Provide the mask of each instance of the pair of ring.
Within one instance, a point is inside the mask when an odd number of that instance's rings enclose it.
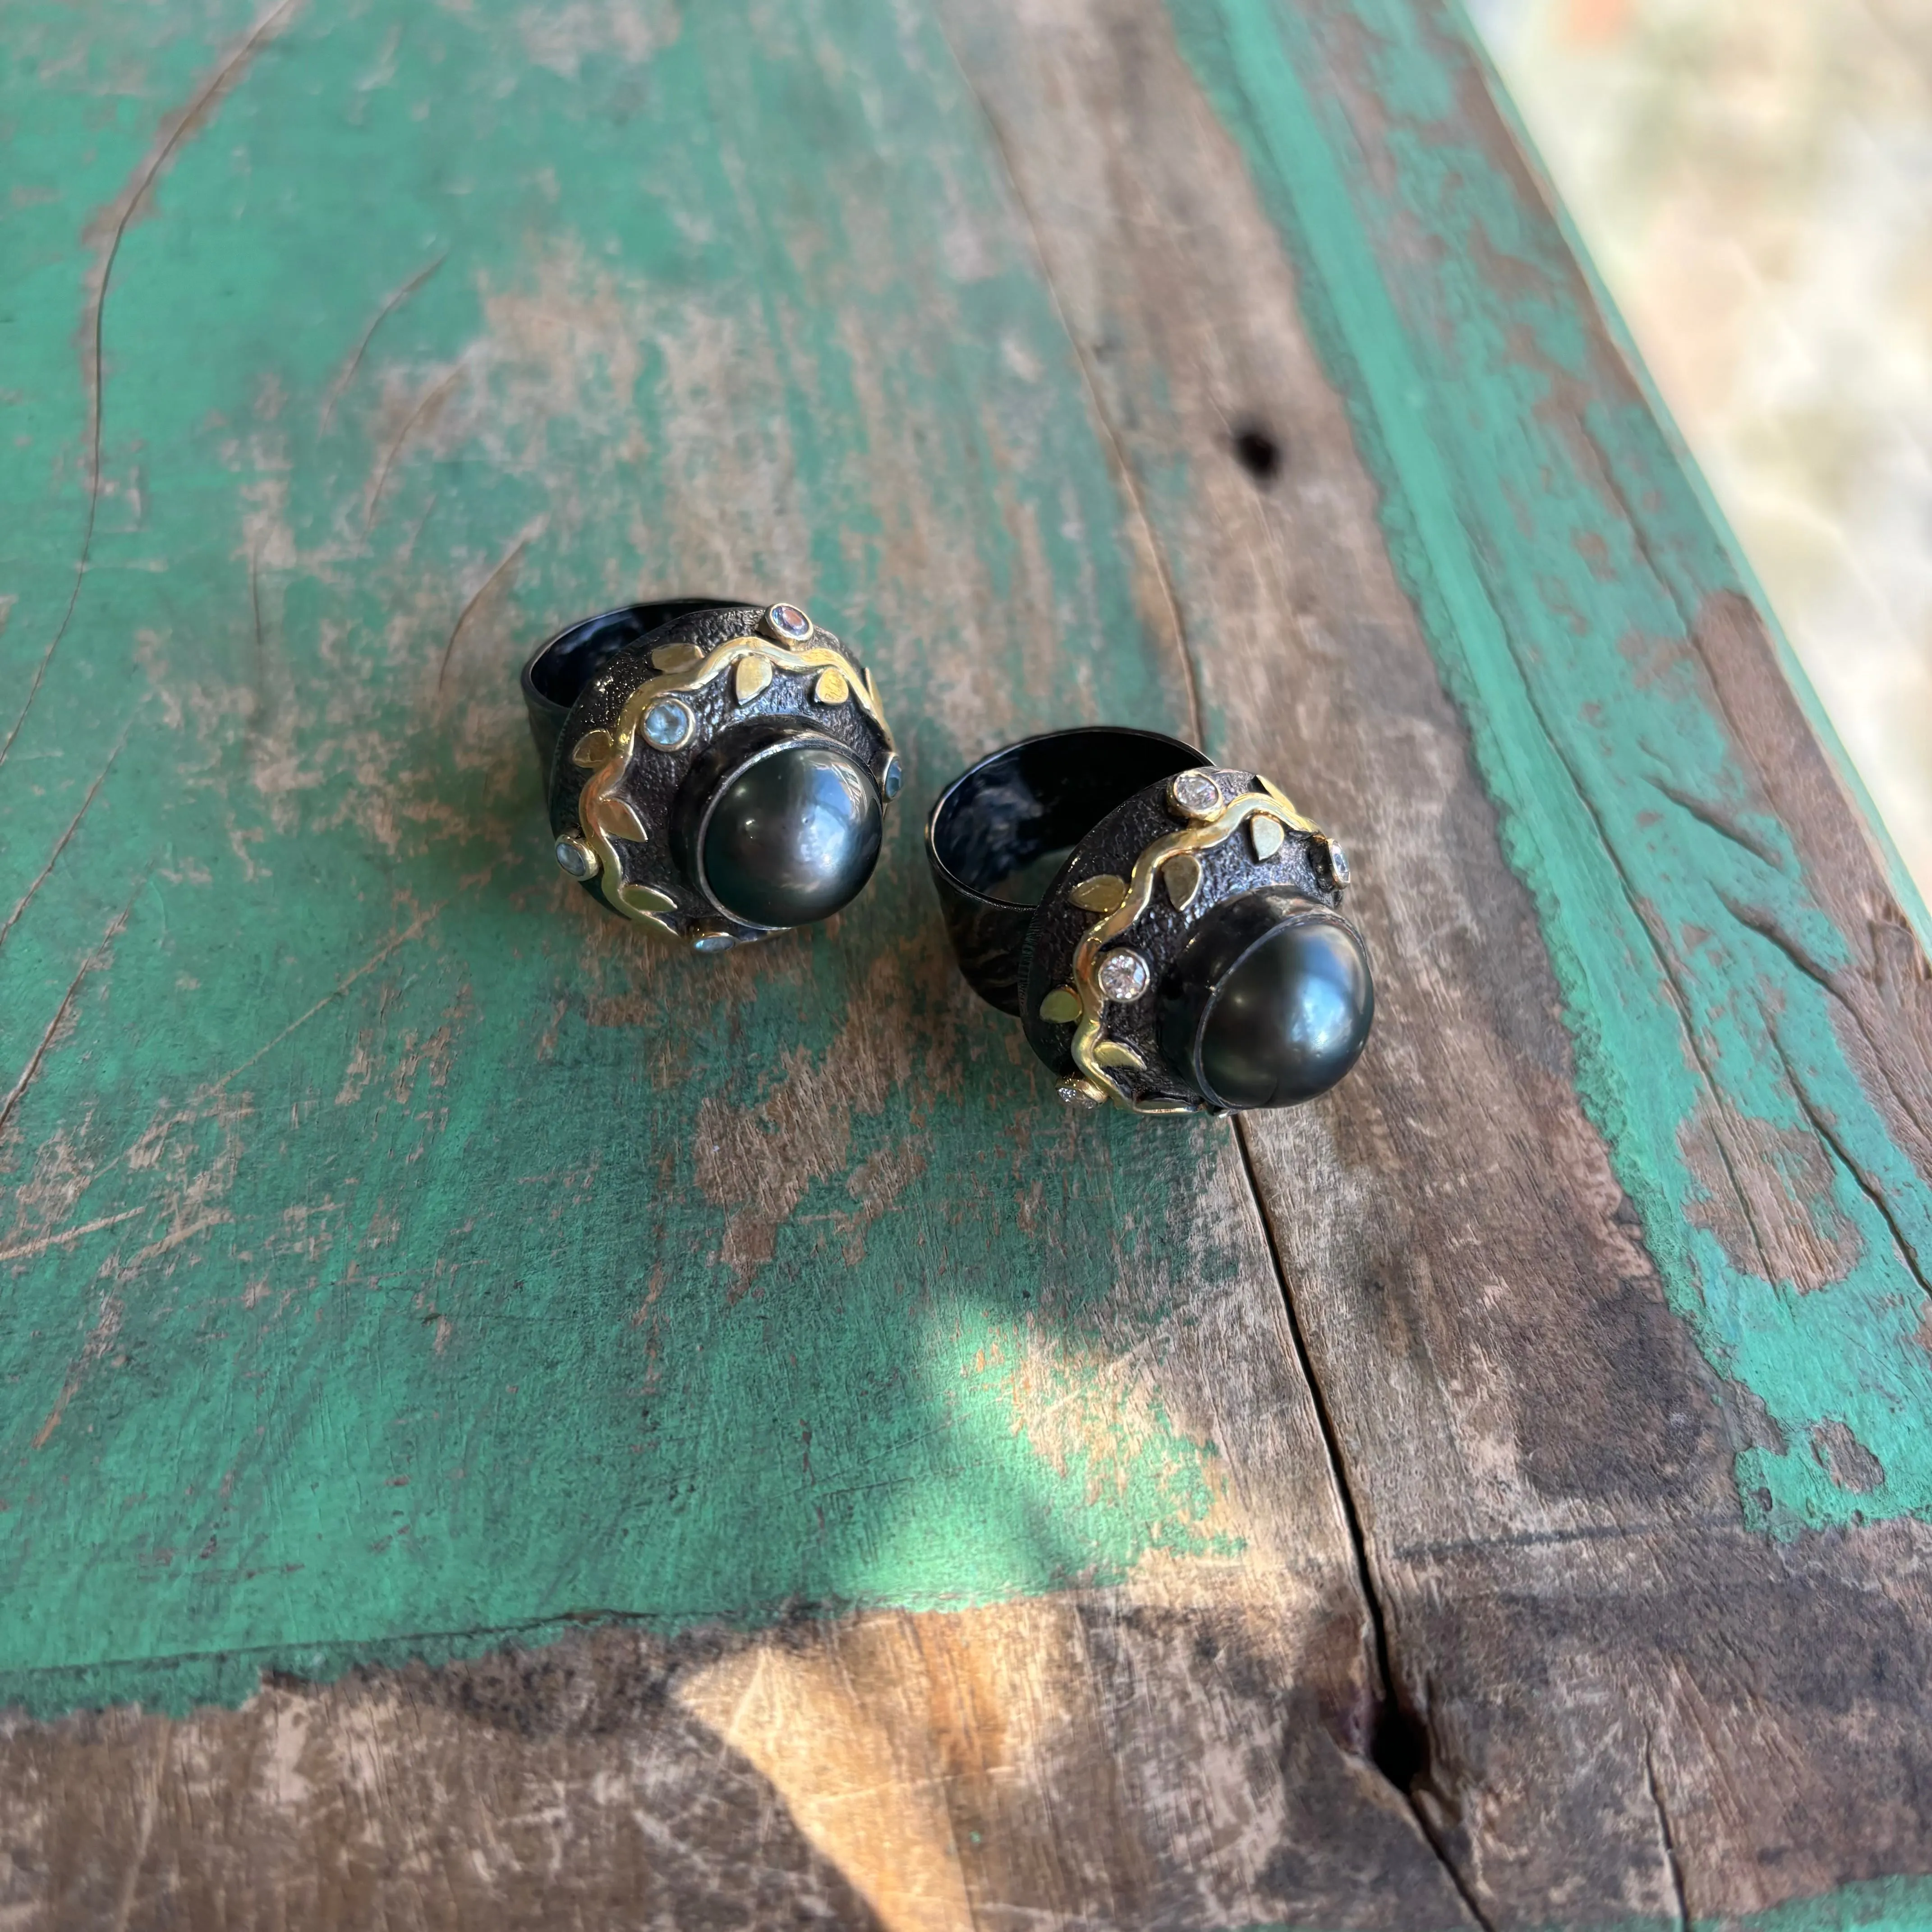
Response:
[[[1051,733],[1003,748],[962,773],[941,794],[926,822],[926,853],[955,956],[966,980],[988,1003],[1018,1018],[1066,1102],[1154,1114],[1223,1113],[1293,1105],[1328,1090],[1360,1058],[1372,1022],[1375,996],[1365,944],[1341,906],[1350,876],[1344,853],[1264,776],[1220,767],[1175,738],[1102,726]],[[523,691],[548,792],[557,863],[611,910],[703,952],[717,952],[828,917],[855,898],[871,878],[904,773],[872,676],[797,605],[693,598],[627,607],[575,624],[545,643],[524,669]]]

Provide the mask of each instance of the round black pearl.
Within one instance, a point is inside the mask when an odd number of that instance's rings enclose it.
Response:
[[[1337,920],[1312,918],[1280,926],[1244,956],[1214,992],[1200,1034],[1198,1065],[1206,1086],[1221,1105],[1238,1109],[1283,1106],[1310,1100],[1336,1084],[1352,1069],[1366,1044],[1373,1018],[1374,992],[1364,948],[1352,930]]]
[[[824,919],[848,904],[862,890],[874,868],[882,839],[882,812],[877,788],[869,773],[850,754],[828,741],[787,743],[751,761],[728,779],[710,811],[702,839],[702,864],[710,893],[724,910],[750,925],[788,928]]]

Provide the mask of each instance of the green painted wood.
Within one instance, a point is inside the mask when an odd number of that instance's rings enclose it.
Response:
[[[1478,140],[1454,92],[1473,64],[1459,22],[1426,0],[1174,0],[1176,29],[1298,262],[1304,304],[1384,495],[1384,529],[1502,813],[1506,852],[1534,897],[1577,1048],[1580,1084],[1682,1315],[1748,1418],[1736,1472],[1749,1522],[1774,1534],[1932,1513],[1932,1358],[1924,1342],[1932,1204],[1922,1148],[1924,1067],[1882,1064],[1833,982],[1888,925],[1903,933],[1914,901],[1847,907],[1756,779],[1702,659],[1711,634],[1748,622],[1751,589],[1669,427],[1622,368],[1607,365],[1589,322],[1591,294],[1520,164]],[[1765,1232],[1752,1194],[1801,1227],[1796,1244]]]
[[[1204,490],[1106,429],[1093,341],[952,51],[922,14],[844,1],[17,11],[4,57],[16,178],[0,232],[0,1696],[41,1712],[240,1698],[265,1665],[327,1677],[350,1663],[442,1659],[584,1620],[684,1632],[867,1606],[1042,1606],[939,1619],[902,1680],[862,1682],[862,1620],[814,1617],[823,1653],[768,1631],[754,1669],[792,1673],[791,1723],[774,1722],[745,1787],[812,1801],[772,1738],[819,1741],[871,1698],[1034,1809],[1138,1755],[1175,1782],[1147,1798],[1162,1832],[1181,1796],[1197,1709],[1223,1776],[1254,1800],[1257,1840],[1330,1835],[1402,1912],[1390,1874],[1480,1868],[1480,1838],[1432,1851],[1366,1753],[1382,1706],[1315,1496],[1327,1480],[1313,1426],[1282,1434],[1316,1472],[1268,1525],[1276,1570],[1238,1574],[1262,1646],[1200,1580],[1227,1581],[1243,1554],[1211,1432],[1156,1402],[1124,1419],[1104,1352],[1178,1349],[1204,1289],[1248,1264],[1227,1232],[1226,1130],[1066,1121],[1006,1023],[976,1007],[950,975],[916,853],[917,814],[958,762],[1048,722],[1100,716],[1185,728],[1192,682],[1162,641],[1192,610],[1184,512]],[[1173,16],[1300,267],[1304,298],[1384,494],[1387,532],[1534,896],[1568,1001],[1587,1100],[1644,1217],[1675,1304],[1760,1445],[1740,1459],[1746,1514],[1766,1564],[1807,1528],[1924,1514],[1922,1159],[1834,1002],[1897,907],[1834,898],[1803,812],[1753,788],[1741,728],[1706,674],[1712,637],[1750,625],[1748,598],[1666,428],[1588,347],[1588,287],[1446,77],[1467,70],[1454,23],[1398,0],[1187,0]],[[717,587],[798,596],[839,623],[879,669],[914,779],[874,892],[834,928],[714,967],[643,950],[548,870],[512,676],[550,625],[644,591]],[[1012,1781],[985,1736],[1078,1697],[1105,1745],[1060,1781]],[[80,1790],[62,1843],[86,1848],[116,1809],[85,1725],[23,1736],[19,1762],[73,1748]],[[1918,1909],[1913,1881],[1782,1908],[1777,1928],[1888,1924]],[[1298,1697],[1320,1710],[1279,1778],[1286,1828],[1240,1754]],[[1194,1863],[1186,1837],[1110,1836],[1103,1861]],[[1530,1805],[1540,1791],[1450,1762],[1442,1790]],[[1051,1594],[1134,1574],[1187,1606]],[[704,1789],[723,1760],[722,1702],[689,1718]],[[693,1636],[682,1684],[730,1660],[725,1639]],[[202,1767],[211,1789],[254,1760],[256,1732]],[[890,1842],[839,1868],[896,1870]]]
[[[1696,1932],[1698,1928],[1712,1928],[1712,1932],[1923,1932],[1932,1922],[1932,1882],[1920,1877],[1900,1877],[1850,1885],[1827,1894],[1797,1900],[1765,1911],[1718,1918],[1698,1917],[1690,1920],[1645,1916],[1604,1921],[1554,1922],[1538,1932]],[[1274,1924],[1238,1928],[1238,1932],[1305,1932],[1305,1929]]]
[[[19,8],[7,40],[5,670],[0,1106],[16,1220],[4,1235],[2,1699],[44,1711],[130,1696],[169,1707],[252,1688],[257,1668],[449,1653],[585,1617],[760,1621],[802,1606],[965,1604],[1116,1576],[1147,1550],[1206,1551],[1214,1447],[1163,1424],[1096,1450],[1016,1426],[1016,1402],[1076,1393],[1094,1311],[1128,1266],[1162,1267],[1142,1203],[1189,1196],[1202,1138],[1097,1121],[1072,1159],[1047,1082],[950,976],[916,850],[923,804],[966,755],[1048,718],[1184,723],[1185,692],[1139,614],[1121,507],[1052,300],[999,219],[998,160],[932,28],[874,7],[523,9],[149,8]],[[644,592],[716,588],[800,597],[844,630],[879,674],[914,772],[874,888],[837,926],[712,969],[643,950],[554,874],[513,688],[519,656],[553,624]],[[1044,628],[1109,646],[1068,652],[1046,688],[1022,650]],[[950,532],[941,606],[909,592],[931,530]],[[1016,1145],[1005,1128],[1016,1084],[1037,1106],[1040,1138]],[[851,1016],[894,998],[889,1052]]]

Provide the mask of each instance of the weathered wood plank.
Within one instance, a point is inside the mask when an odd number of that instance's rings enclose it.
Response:
[[[32,412],[10,672],[21,721],[3,765],[11,927],[0,1046],[21,1070],[3,1123],[15,1216],[0,1342],[10,1382],[0,1690],[39,1718],[133,1699],[151,1712],[15,1727],[0,1772],[22,1916],[65,1923],[386,1916],[398,1924],[581,1920],[630,1895],[650,1922],[766,1922],[790,1887],[800,1916],[887,1922],[1467,1923],[1408,1805],[1367,1763],[1380,1681],[1358,1565],[1238,1148],[1210,1124],[1165,1136],[1064,1115],[1013,1035],[951,973],[916,855],[917,806],[969,754],[1069,716],[1190,723],[1188,684],[1141,520],[979,111],[934,22],[879,9],[321,13],[292,4],[167,22],[112,4],[38,25],[14,94],[27,143]],[[612,926],[549,872],[512,680],[521,650],[561,618],[640,592],[755,584],[838,613],[887,691],[913,778],[874,889],[834,926],[705,968]],[[590,1622],[628,1630],[522,1665],[460,1661]],[[392,1671],[333,1692],[281,1687],[230,1713],[267,1670],[329,1679],[352,1664]]]
[[[1932,1862],[1926,1807],[1925,1304],[1917,1233],[1928,1212],[1928,976],[1882,860],[1839,788],[1730,563],[1486,98],[1473,55],[1446,15],[1408,4],[1270,6],[1179,7],[1177,34],[1154,8],[957,10],[958,30],[1170,568],[1220,747],[1342,800],[1382,967],[1378,1050],[1328,1108],[1243,1123],[1363,1523],[1396,1681],[1413,1724],[1412,1790],[1481,1910],[1498,1924],[1738,1915]],[[1243,428],[1282,453],[1262,483],[1203,454]],[[1474,724],[1469,754],[1438,670]]]
[[[20,1729],[6,1744],[0,1809],[14,1865],[7,1901],[37,1924],[106,1924],[130,1900],[134,1924],[380,1924],[395,1927],[804,1924],[917,1929],[1067,1924],[1236,1927],[1269,1922],[1438,1928],[1466,1923],[1399,1798],[1361,1756],[1337,1744],[1338,1714],[1316,1702],[1321,1669],[1283,1649],[1278,1605],[1135,1601],[1124,1594],[1035,1599],[982,1610],[807,1620],[761,1636],[693,1634],[666,1642],[621,1631],[571,1638],[536,1654],[352,1676],[326,1688],[282,1679],[238,1711],[207,1708],[178,1720],[121,1709]]]
[[[5,664],[22,720],[0,757],[10,1190],[4,1690],[32,1708],[0,1745],[8,1906],[23,1923],[525,1922],[1439,1926],[1596,1923],[1921,1924],[1927,1848],[1915,1217],[1924,1212],[1923,957],[1444,16],[1413,4],[718,8],[152,14],[98,3],[29,20],[10,111],[33,135],[7,226],[22,322]],[[1244,1131],[1061,1118],[1012,1034],[952,980],[903,814],[872,893],[832,929],[698,975],[547,884],[508,670],[556,617],[712,580],[808,596],[863,640],[912,757],[915,809],[964,756],[1031,725],[1096,716],[1186,729],[1288,776],[1356,852],[1384,994],[1377,1048],[1333,1104]],[[1292,1288],[1292,1329],[1246,1178],[1252,1170]],[[503,1658],[586,1619],[628,1625]]]

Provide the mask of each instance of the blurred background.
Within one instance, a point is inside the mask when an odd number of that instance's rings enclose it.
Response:
[[[1521,116],[1921,891],[1932,897],[1932,0],[1466,0]]]

